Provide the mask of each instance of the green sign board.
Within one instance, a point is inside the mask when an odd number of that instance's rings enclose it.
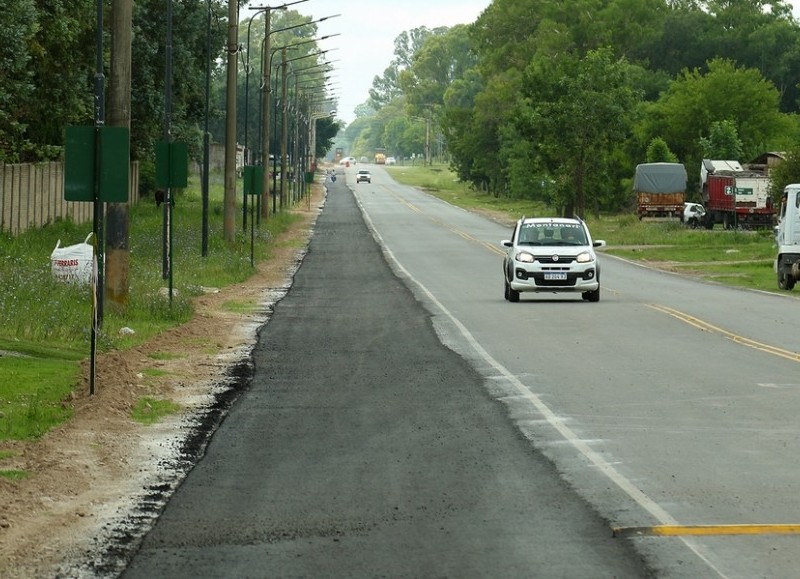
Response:
[[[262,166],[245,166],[243,169],[243,181],[244,193],[247,195],[261,195],[263,192],[263,180],[264,172]]]
[[[160,188],[186,188],[188,184],[188,148],[186,143],[175,142],[171,143],[163,141],[156,144],[156,185]]]
[[[80,126],[67,128],[65,142],[65,201],[73,201],[127,203],[129,199],[130,180],[129,176],[130,158],[129,129],[122,127],[109,127]]]

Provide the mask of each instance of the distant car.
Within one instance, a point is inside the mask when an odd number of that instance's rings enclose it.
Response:
[[[504,283],[505,289],[504,296],[507,301],[519,302],[521,292],[580,292],[584,300],[597,303],[600,298],[600,268],[594,248],[603,247],[606,243],[601,240],[593,241],[585,221],[578,218],[554,218],[522,218],[516,224],[511,239],[500,242],[506,251],[503,263]]]
[[[689,226],[693,228],[701,227],[706,212],[702,204],[697,203],[685,202],[684,205],[684,210],[682,216],[682,221]]]
[[[340,160],[339,164],[342,165],[355,165],[357,160],[353,157],[349,156],[350,157],[345,157]]]
[[[366,163],[368,162],[368,158],[365,156],[361,156],[360,158],[360,162],[362,163]]]
[[[395,165],[396,163],[396,158],[392,157],[387,157],[385,161],[385,164],[388,165]]]
[[[356,179],[357,184],[362,182],[371,183],[371,175],[370,170],[362,169],[357,172]]]

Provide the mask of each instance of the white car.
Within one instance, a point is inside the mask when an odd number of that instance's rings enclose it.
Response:
[[[522,218],[516,224],[511,239],[500,242],[506,251],[503,263],[505,299],[511,302],[518,302],[522,292],[579,292],[584,300],[597,303],[600,298],[600,268],[595,249],[607,245],[603,240],[593,241],[585,222],[578,218],[554,218]]]
[[[356,161],[355,157],[349,156],[341,159],[339,162],[340,165],[355,165]]]
[[[396,163],[396,158],[394,157],[387,157],[385,161],[385,164],[388,165],[395,165]]]
[[[357,171],[356,178],[356,182],[357,184],[362,182],[371,183],[371,175],[370,170],[362,169]]]
[[[704,220],[704,217],[706,212],[702,204],[697,203],[685,202],[684,205],[684,209],[682,217],[682,221],[692,228],[700,227]]]

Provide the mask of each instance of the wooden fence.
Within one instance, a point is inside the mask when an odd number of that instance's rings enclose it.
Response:
[[[93,202],[68,202],[64,200],[64,165],[58,162],[34,164],[0,164],[0,230],[16,236],[30,228],[41,227],[49,223],[68,218],[79,224],[91,221],[93,217]],[[134,205],[139,199],[138,163],[134,162],[131,166],[130,176],[129,203]]]

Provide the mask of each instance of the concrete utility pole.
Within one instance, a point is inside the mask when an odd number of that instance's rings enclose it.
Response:
[[[223,232],[225,241],[231,242],[235,241],[236,187],[236,159],[237,153],[236,130],[237,115],[236,104],[237,64],[238,44],[238,0],[229,0],[228,19],[228,39],[227,78],[226,133],[225,156]]]
[[[269,189],[270,183],[269,176],[270,158],[270,129],[271,89],[271,65],[269,60],[270,50],[271,18],[271,10],[268,6],[264,12],[265,32],[261,57],[262,67],[262,89],[263,93],[262,104],[262,158],[261,163],[263,170],[261,217],[266,220],[269,213]]]
[[[108,126],[130,128],[131,114],[132,0],[117,0],[112,3],[111,60],[110,82],[108,100]],[[107,219],[105,231],[106,254],[105,269],[106,276],[105,295],[107,301],[123,308],[127,306],[129,298],[129,207],[127,203],[108,203],[107,208]],[[128,193],[126,197],[130,198],[130,183],[128,183]]]
[[[281,64],[282,76],[282,93],[281,97],[282,109],[282,125],[281,148],[281,187],[280,194],[281,208],[283,208],[283,201],[286,195],[286,187],[287,175],[286,171],[288,163],[287,149],[288,133],[288,109],[287,68],[286,49],[282,49],[282,60]]]

